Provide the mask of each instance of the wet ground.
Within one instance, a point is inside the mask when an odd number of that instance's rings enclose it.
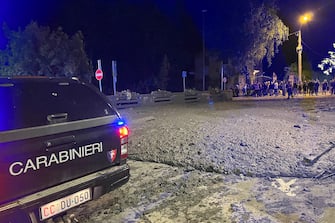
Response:
[[[130,155],[131,179],[126,185],[72,211],[80,222],[260,222],[333,222],[335,213],[335,98],[321,98],[285,100],[255,100],[223,102],[208,104],[168,105],[132,108],[121,110],[121,114],[126,117],[131,130],[130,143]]]

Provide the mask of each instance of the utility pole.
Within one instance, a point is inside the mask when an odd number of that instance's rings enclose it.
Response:
[[[298,56],[298,76],[299,84],[303,83],[302,82],[302,49],[303,51],[302,43],[301,30],[300,30],[297,32],[298,36],[298,44],[296,49]]]
[[[307,12],[299,17],[300,28],[297,32],[298,36],[298,44],[296,49],[298,56],[298,72],[299,84],[303,83],[302,82],[302,53],[303,49],[302,44],[302,40],[301,27],[302,25],[307,23],[311,21],[312,21],[314,14],[313,12]]]

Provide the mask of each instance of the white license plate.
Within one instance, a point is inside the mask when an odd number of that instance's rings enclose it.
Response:
[[[40,216],[41,220],[44,220],[51,217],[63,212],[71,208],[75,207],[92,199],[91,193],[91,189],[89,188],[88,188],[70,195],[66,197],[53,201],[40,207]]]

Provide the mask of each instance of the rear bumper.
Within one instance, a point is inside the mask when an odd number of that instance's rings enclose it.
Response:
[[[30,217],[34,217],[38,212],[39,207],[44,204],[52,201],[69,195],[84,189],[87,188],[92,188],[93,194],[92,193],[93,199],[95,199],[108,192],[128,182],[130,175],[129,167],[128,164],[123,164],[125,165],[116,166],[84,176],[68,182],[49,188],[2,205],[0,207],[0,223],[2,218],[6,218],[6,216],[14,215],[17,213],[21,213],[23,212],[30,215]]]

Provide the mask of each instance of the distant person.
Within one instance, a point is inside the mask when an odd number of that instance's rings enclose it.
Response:
[[[314,93],[314,82],[312,79],[310,82],[309,80],[308,87],[309,95],[313,95]]]
[[[284,96],[286,96],[286,92],[287,92],[286,86],[284,81],[281,81],[280,83],[280,87],[282,91],[282,96],[286,97]]]
[[[298,85],[298,93],[299,95],[302,94],[302,84],[300,82]]]
[[[256,83],[254,83],[253,88],[254,88],[255,96],[255,97],[259,97],[260,95],[260,86],[258,82]]]
[[[307,95],[308,89],[308,85],[306,81],[304,81],[303,84],[303,95]]]
[[[318,95],[319,89],[320,84],[318,80],[316,81],[315,81],[314,86],[314,90],[316,97]]]
[[[279,86],[277,81],[275,81],[274,86],[274,92],[275,96],[278,96],[279,90]]]
[[[298,86],[296,82],[294,82],[293,85],[293,94],[296,96],[298,92]]]
[[[332,95],[335,94],[335,79],[332,80],[330,86],[331,84],[331,93]]]
[[[328,88],[328,84],[327,80],[324,80],[322,84],[322,94],[325,95],[326,95],[327,90]]]
[[[245,84],[242,89],[243,96],[247,96],[247,91],[248,87],[247,84]]]
[[[267,96],[268,94],[268,85],[265,83],[264,83],[260,86],[262,86],[262,94],[263,96]]]
[[[274,93],[274,82],[271,82],[269,85],[269,94],[271,97]]]
[[[290,81],[286,84],[286,89],[288,94],[288,98],[286,99],[289,99],[293,97],[293,87]]]
[[[235,84],[237,85],[233,85],[235,86],[231,88],[233,93],[233,97],[238,97],[239,95],[239,84]]]

